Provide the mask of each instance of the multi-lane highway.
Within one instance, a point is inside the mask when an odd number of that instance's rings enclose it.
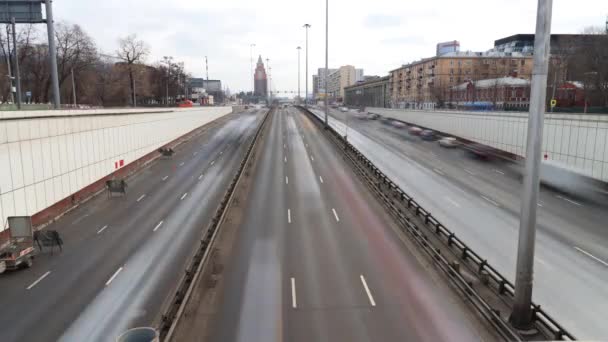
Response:
[[[244,154],[245,144],[252,136],[262,116],[263,111],[251,111],[246,113],[228,115],[199,135],[178,147],[172,159],[161,159],[128,180],[128,196],[108,199],[105,195],[100,195],[64,216],[49,227],[61,233],[65,243],[63,251],[52,256],[46,253],[36,258],[33,268],[0,275],[0,341],[110,341],[128,327],[152,324],[159,319],[161,307],[183,273],[187,261],[209,221]]]
[[[486,339],[490,336],[470,315],[459,299],[434,277],[406,247],[391,220],[359,181],[339,153],[309,118],[294,108],[277,111],[271,118],[254,174],[254,180],[232,256],[225,272],[223,293],[211,337],[212,341],[428,341],[455,340],[466,341]],[[201,335],[201,331],[189,331],[193,339]]]
[[[357,120],[352,112],[347,114],[331,110],[330,124],[346,134],[345,122],[349,124],[348,139],[394,181],[464,241],[510,279],[514,280],[519,219],[521,184],[509,164],[471,159],[462,150],[440,148],[436,142],[427,142],[408,134],[406,129],[395,127],[377,120]],[[607,339],[608,331],[604,318],[608,313],[608,285],[608,232],[606,225],[608,214],[606,207],[580,200],[543,188],[540,195],[535,268],[535,282],[534,299],[580,339]],[[322,116],[321,111],[314,112]]]

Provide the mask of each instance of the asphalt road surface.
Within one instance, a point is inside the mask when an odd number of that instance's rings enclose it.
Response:
[[[274,113],[255,172],[255,182],[247,201],[244,224],[240,228],[233,254],[225,271],[224,287],[212,341],[245,341],[250,342],[283,341],[322,342],[345,341],[470,341],[483,339],[488,335],[478,324],[469,320],[470,315],[457,298],[434,278],[407,249],[394,228],[390,219],[355,176],[337,151],[308,117],[293,108]]]
[[[48,228],[60,231],[65,243],[63,252],[52,255],[46,253],[36,258],[32,269],[0,274],[0,341],[111,341],[127,328],[150,324],[159,318],[161,306],[182,275],[186,263],[214,211],[245,152],[245,143],[253,134],[262,114],[261,110],[240,114],[232,114],[218,125],[178,147],[172,159],[160,159],[128,181],[128,196],[108,199],[104,193],[62,217]]]
[[[332,110],[330,124],[342,132],[347,132],[344,122],[348,123],[348,139],[386,174],[451,230],[508,278],[514,281],[519,223],[520,199],[522,186],[511,165],[497,161],[489,162],[473,159],[459,149],[444,149],[435,142],[422,141],[419,137],[409,135],[406,128],[396,128],[379,120],[363,120],[355,118],[354,113],[344,113]],[[580,339],[608,340],[608,326],[604,323],[608,314],[608,216],[608,207],[576,199],[543,187],[540,193],[533,299]],[[322,116],[321,110],[314,110],[317,115]]]

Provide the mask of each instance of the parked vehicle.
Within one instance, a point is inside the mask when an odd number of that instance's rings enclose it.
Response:
[[[446,148],[452,148],[456,147],[460,145],[460,143],[456,138],[452,137],[442,137],[438,142],[439,145]]]
[[[424,130],[420,133],[421,139],[425,140],[430,141],[436,140],[436,134],[434,131],[430,130]]]
[[[414,126],[413,126],[409,128],[408,131],[410,135],[420,135],[423,130],[421,128]]]

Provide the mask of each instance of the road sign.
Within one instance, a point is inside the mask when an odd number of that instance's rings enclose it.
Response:
[[[556,99],[552,99],[550,102],[550,104],[552,108],[556,106],[557,103]]]
[[[42,15],[42,0],[0,0],[0,23],[11,23],[11,19],[14,18],[16,23],[43,23],[44,21]]]

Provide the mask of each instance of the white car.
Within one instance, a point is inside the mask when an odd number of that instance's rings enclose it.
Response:
[[[343,112],[348,112],[348,108],[346,107],[340,107],[340,111]]]
[[[442,137],[438,142],[440,146],[448,148],[456,147],[460,145],[460,143],[456,138],[452,137]]]

